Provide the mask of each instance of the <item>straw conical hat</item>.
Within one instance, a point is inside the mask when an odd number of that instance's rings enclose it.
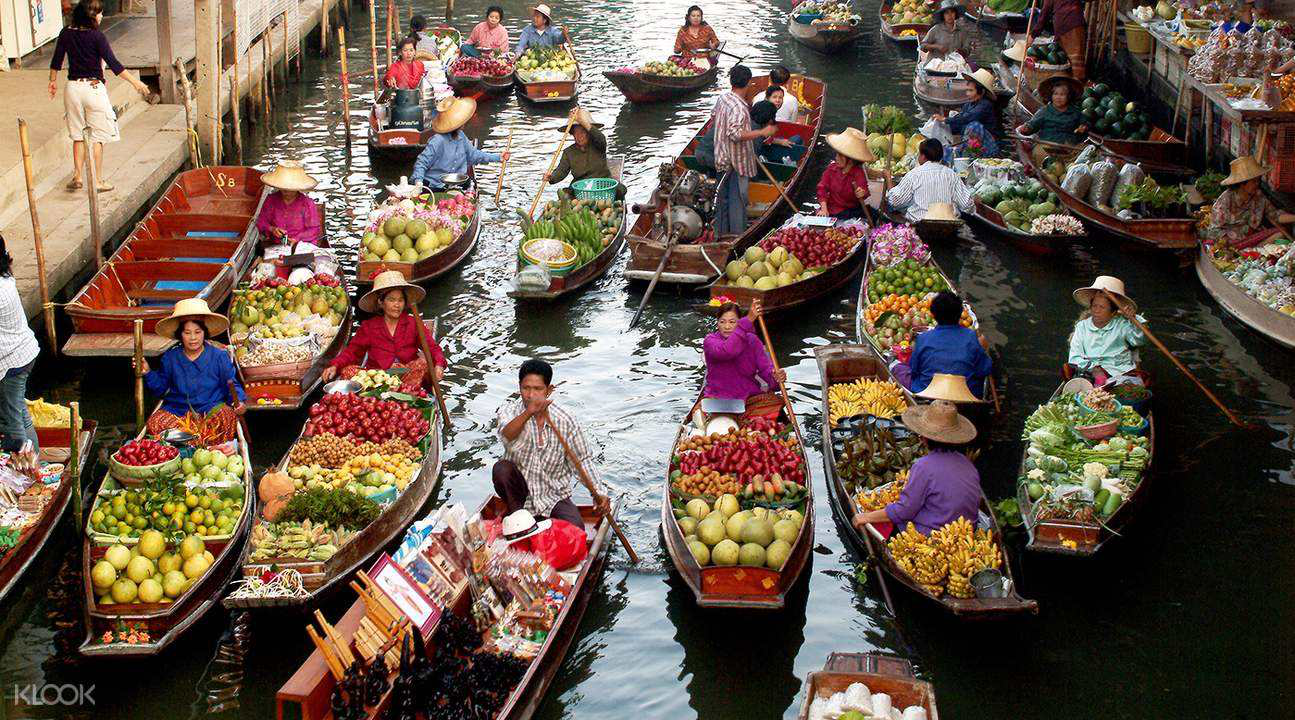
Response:
[[[1002,53],[1003,56],[1018,63],[1024,63],[1026,55],[1027,43],[1026,39],[1019,39],[1009,48],[1005,49]]]
[[[261,175],[262,184],[282,190],[299,191],[308,191],[313,189],[318,185],[318,181],[307,173],[300,162],[289,160],[280,160],[274,170]]]
[[[537,12],[545,16],[551,24],[551,10],[547,4],[538,4],[532,8],[532,12]]]
[[[903,424],[915,433],[934,441],[955,445],[965,444],[975,439],[977,432],[973,424],[967,419],[959,414],[954,404],[944,400],[937,400],[928,405],[921,405],[908,408],[902,415]]]
[[[409,283],[401,272],[397,270],[388,270],[377,275],[374,279],[373,289],[363,295],[358,302],[358,306],[364,311],[375,314],[379,312],[378,303],[388,289],[401,288],[405,291],[407,304],[418,304],[425,296],[425,291],[419,286]]]
[[[576,118],[571,124],[569,131],[573,135],[576,128],[581,126],[582,130],[586,126],[591,129],[599,129],[603,127],[603,124],[594,122],[590,113],[583,108],[575,108]]]
[[[951,203],[943,202],[931,203],[928,208],[923,220],[928,220],[957,221],[959,217],[954,207]]]
[[[1051,95],[1056,85],[1060,84],[1064,84],[1070,87],[1070,99],[1072,104],[1075,103],[1082,93],[1083,89],[1083,83],[1069,75],[1054,75],[1046,78],[1039,83],[1038,90],[1039,96],[1046,105],[1051,102]]]
[[[939,22],[942,18],[944,10],[955,9],[960,17],[966,14],[965,6],[958,0],[943,0],[936,11],[933,16],[933,22]]]
[[[1262,176],[1268,173],[1270,169],[1259,164],[1254,157],[1246,155],[1231,161],[1229,174],[1220,184],[1226,186],[1237,185]]]
[[[474,99],[466,97],[453,97],[441,101],[437,106],[438,113],[432,124],[433,131],[439,133],[449,133],[459,129],[474,115],[477,105]]]
[[[1126,303],[1136,309],[1136,303],[1126,295],[1124,283],[1118,278],[1111,276],[1098,276],[1090,286],[1077,289],[1073,292],[1073,296],[1077,303],[1085,307],[1089,306],[1094,296],[1103,291],[1111,292],[1122,304]]]
[[[981,68],[972,73],[961,72],[961,77],[980,86],[985,92],[988,97],[992,99],[996,99],[996,93],[994,89],[995,84],[994,79],[990,71],[984,68]]]
[[[189,298],[176,302],[171,315],[157,322],[155,328],[155,334],[168,339],[174,339],[176,330],[185,319],[196,319],[202,322],[206,328],[209,337],[221,334],[228,328],[229,322],[226,317],[211,311],[206,301],[200,298]]]
[[[934,400],[943,400],[955,403],[979,403],[983,401],[975,396],[969,389],[965,377],[961,375],[942,373],[935,373],[927,387],[922,391],[914,394],[918,397]]]
[[[860,162],[867,163],[877,160],[867,146],[866,137],[859,129],[848,127],[840,133],[827,135],[827,142],[831,148],[850,158]]]

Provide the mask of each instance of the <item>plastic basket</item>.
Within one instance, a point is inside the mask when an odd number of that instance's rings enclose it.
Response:
[[[524,263],[532,265],[543,265],[553,277],[562,277],[576,267],[577,255],[575,249],[567,243],[562,242],[567,252],[567,259],[559,262],[546,262],[530,254],[528,250],[531,244],[541,240],[545,240],[549,238],[534,238],[523,243],[519,249],[519,257]]]
[[[584,200],[615,200],[615,190],[618,184],[616,180],[609,178],[588,178],[571,183],[571,188],[577,198]]]

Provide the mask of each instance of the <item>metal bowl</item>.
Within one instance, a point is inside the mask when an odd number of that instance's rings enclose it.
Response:
[[[450,173],[442,176],[441,180],[444,185],[451,188],[466,187],[469,182],[468,175],[460,173]]]
[[[1004,575],[995,568],[985,568],[973,574],[969,580],[977,598],[1002,598],[1007,596],[1007,591],[1004,585]]]
[[[182,445],[187,444],[197,439],[197,435],[178,428],[173,428],[162,433],[161,439],[169,444],[176,445]]]
[[[352,380],[334,380],[324,385],[323,389],[325,394],[339,394],[337,393],[351,394],[359,392],[361,388],[360,384]]]

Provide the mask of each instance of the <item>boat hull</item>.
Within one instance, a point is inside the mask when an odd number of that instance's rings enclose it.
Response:
[[[361,294],[371,287],[373,283],[372,278],[382,271],[389,270],[398,270],[411,282],[418,284],[428,283],[452,271],[467,259],[477,243],[480,227],[481,202],[482,198],[478,196],[477,207],[469,223],[455,240],[443,250],[423,260],[413,263],[406,263],[374,261],[361,261],[357,263],[354,281]]]
[[[661,102],[688,96],[700,91],[714,82],[719,72],[719,66],[715,65],[699,75],[688,77],[675,77],[629,73],[606,70],[603,74],[630,102],[643,103]]]
[[[1227,312],[1242,323],[1270,340],[1290,349],[1295,349],[1295,318],[1272,309],[1252,297],[1225,277],[1214,265],[1203,249],[1198,255],[1195,263],[1196,273],[1207,293]]]
[[[788,33],[794,40],[816,51],[826,54],[839,52],[849,47],[859,39],[863,32],[861,23],[830,23],[819,21],[810,24],[798,23],[793,16],[788,18]]]

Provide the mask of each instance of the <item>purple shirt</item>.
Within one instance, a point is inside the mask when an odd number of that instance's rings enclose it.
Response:
[[[703,397],[744,400],[763,391],[755,379],[757,372],[769,387],[775,385],[772,362],[757,335],[749,318],[742,318],[728,338],[724,338],[718,330],[706,335],[703,345],[708,376]]]
[[[917,460],[913,465],[899,500],[886,506],[885,512],[897,531],[902,531],[911,520],[919,532],[928,535],[934,530],[963,516],[975,524],[982,494],[978,472],[970,460],[961,452],[931,452]]]
[[[319,245],[322,232],[319,209],[314,201],[303,193],[299,193],[291,204],[285,204],[282,193],[275,190],[266,199],[257,220],[257,226],[265,240],[286,243],[298,241]],[[276,227],[285,231],[287,237],[280,241],[271,234],[271,229]]]
[[[64,28],[59,34],[50,66],[52,70],[61,71],[64,57],[68,59],[68,80],[91,79],[104,80],[102,68],[105,61],[114,74],[120,75],[125,69],[115,56],[104,33],[97,29]]]

